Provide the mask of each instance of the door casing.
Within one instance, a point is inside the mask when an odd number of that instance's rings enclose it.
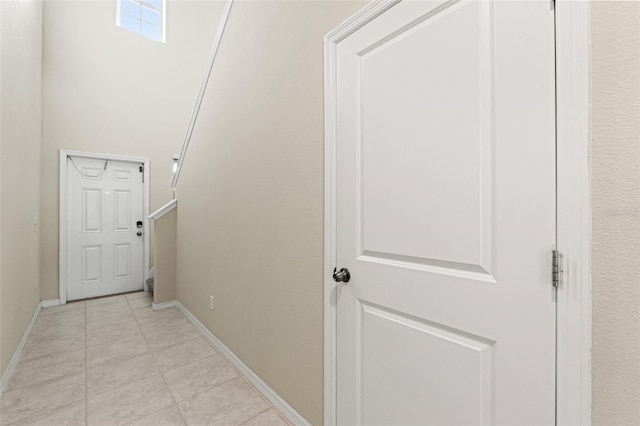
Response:
[[[67,304],[67,260],[66,256],[67,250],[67,165],[67,158],[70,156],[95,159],[139,163],[144,163],[143,180],[143,217],[147,218],[149,214],[149,158],[130,157],[65,150],[60,150],[60,173],[59,196],[60,203],[59,210],[59,305]],[[148,291],[146,281],[149,276],[149,228],[147,219],[147,223],[145,227],[143,249],[143,268],[144,290]]]
[[[588,2],[565,0],[550,0],[550,7],[555,7],[556,31],[556,74],[557,244],[565,259],[563,282],[557,290],[556,425],[591,424],[591,218],[590,173],[590,10]],[[337,420],[336,350],[337,346],[337,334],[336,283],[331,279],[336,260],[336,55],[338,43],[402,0],[375,0],[325,36],[324,51],[324,131],[324,157],[325,161],[324,196],[324,424],[335,425]]]

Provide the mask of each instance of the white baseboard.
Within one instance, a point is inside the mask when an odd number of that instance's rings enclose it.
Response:
[[[174,301],[170,301],[158,303],[152,303],[152,311],[156,311],[164,309],[176,307],[177,301],[173,300]]]
[[[42,306],[42,302],[39,302],[35,310],[31,320],[11,360],[0,381],[0,396],[1,396],[10,379],[17,364],[20,358],[23,349],[27,341],[29,336],[41,310]]]
[[[53,299],[51,300],[43,300],[41,303],[42,308],[45,308],[57,306],[61,305],[60,300],[61,299]]]
[[[175,307],[187,317],[195,326],[213,345],[219,353],[223,354],[270,402],[274,406],[291,421],[294,425],[306,426],[311,424],[303,417],[269,386],[214,335],[192,314],[179,302],[175,301]]]

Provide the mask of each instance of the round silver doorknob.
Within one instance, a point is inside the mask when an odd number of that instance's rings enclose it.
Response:
[[[349,282],[350,278],[350,273],[348,269],[344,268],[341,268],[338,272],[336,267],[335,269],[334,267],[333,280],[336,282],[342,282],[346,283]]]

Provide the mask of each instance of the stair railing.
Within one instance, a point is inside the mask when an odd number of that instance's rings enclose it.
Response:
[[[181,170],[189,145],[198,116],[206,89],[219,48],[232,6],[234,0],[226,0],[217,31],[201,83],[200,88],[185,137],[181,150],[176,168],[171,185],[175,192]]]

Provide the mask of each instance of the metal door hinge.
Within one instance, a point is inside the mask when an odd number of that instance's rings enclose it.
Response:
[[[563,260],[563,253],[557,250],[552,250],[552,282],[554,287],[558,288],[563,282],[564,265]]]

